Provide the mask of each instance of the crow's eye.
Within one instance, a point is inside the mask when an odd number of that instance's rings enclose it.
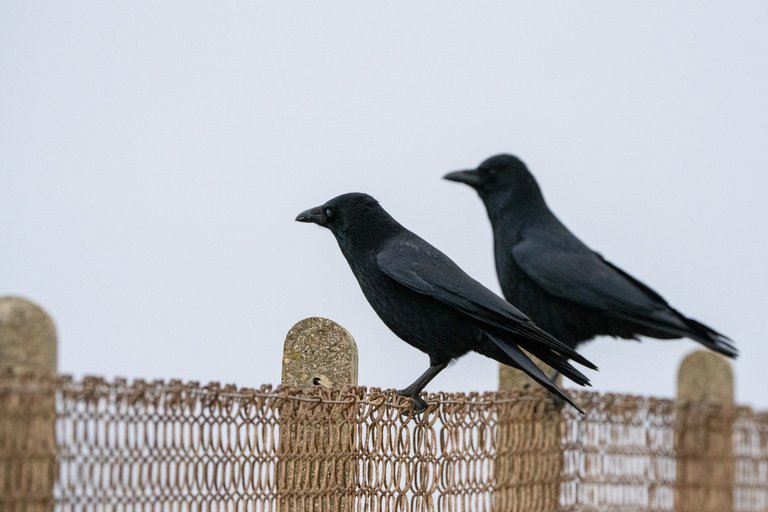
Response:
[[[330,207],[325,207],[324,209],[324,213],[326,218],[330,218],[333,216],[334,210]]]

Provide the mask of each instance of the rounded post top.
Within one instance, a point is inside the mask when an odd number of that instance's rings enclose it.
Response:
[[[723,356],[708,350],[698,350],[687,355],[681,363],[678,372],[678,381],[677,394],[678,400],[697,402],[715,402],[727,405],[734,403],[734,381],[731,363]]]
[[[289,330],[284,343],[282,374],[282,384],[304,388],[319,385],[330,387],[340,387],[357,385],[358,355],[356,344],[353,337],[345,328],[333,321],[322,317],[311,317],[300,321]]]
[[[55,374],[57,370],[57,339],[55,326],[51,318],[42,308],[30,301],[19,297],[9,296],[0,298],[0,371],[9,372],[48,374]]]

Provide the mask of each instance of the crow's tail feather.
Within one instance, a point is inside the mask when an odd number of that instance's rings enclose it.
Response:
[[[590,369],[598,370],[597,366],[576,351],[537,326],[531,321],[519,324],[515,329],[508,329],[511,333],[516,334],[515,342],[544,361],[547,356],[540,356],[538,352],[545,354],[557,353],[559,359],[567,363],[569,359],[582,365]]]
[[[540,350],[540,347],[532,346],[529,347],[528,344],[520,343],[520,345],[543,362],[552,368],[558,373],[569,379],[575,383],[582,386],[592,386],[589,378],[571,364],[567,357],[555,351]]]
[[[701,343],[708,348],[733,359],[738,356],[738,352],[732,340],[704,324],[692,319],[683,317],[684,322],[691,332],[685,335]]]
[[[584,411],[578,406],[554,384],[532,360],[513,343],[508,342],[494,334],[484,331],[488,340],[505,354],[508,359],[504,363],[520,369],[537,382],[553,394],[561,398],[575,408],[584,415]],[[559,364],[551,366],[564,374],[575,372],[582,377],[578,380],[582,380],[587,386],[589,382],[587,378],[582,375],[566,361],[566,365]],[[543,360],[538,354],[533,354]]]
[[[539,339],[522,335],[517,335],[511,342],[521,347],[548,365],[556,371],[576,383],[583,386],[589,386],[590,382],[588,378],[571,364],[572,360],[591,369],[598,370],[597,366],[579,354],[574,350],[549,335],[548,336],[557,343],[542,343]],[[496,336],[503,340],[507,336]],[[537,328],[535,329],[544,332]]]

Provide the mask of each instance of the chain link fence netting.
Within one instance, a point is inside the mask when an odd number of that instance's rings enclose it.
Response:
[[[614,512],[711,511],[768,512],[768,416],[746,408],[678,403],[672,400],[581,392],[572,393],[587,413],[583,416],[570,408],[555,409],[544,393],[523,394],[508,392],[431,394],[428,413],[413,417],[409,402],[390,391],[363,388],[299,390],[265,387],[250,389],[174,381],[165,382],[0,376],[0,511],[50,511],[411,511]]]

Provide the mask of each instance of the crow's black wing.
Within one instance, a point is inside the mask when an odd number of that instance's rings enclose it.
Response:
[[[485,324],[528,340],[534,340],[550,348],[559,354],[592,369],[597,369],[591,362],[538,327],[522,312],[489,290],[460,269],[452,260],[423,240],[412,234],[407,237],[400,237],[389,242],[377,255],[377,263],[381,271],[402,285],[416,292],[430,296]]]
[[[735,351],[727,338],[700,323],[685,317],[675,310],[654,290],[607,261],[600,255],[581,245],[557,245],[547,239],[525,238],[511,249],[515,262],[535,283],[549,294],[598,311],[608,316],[625,320],[683,337],[691,337],[712,348],[728,355],[735,355]]]
[[[691,338],[700,342],[709,348],[729,357],[738,357],[738,351],[733,343],[731,339],[708,326],[691,318],[686,317],[672,307],[668,305],[671,312],[678,317],[678,319],[684,323],[687,329],[683,334]],[[608,265],[627,279],[643,290],[649,295],[666,304],[666,301],[656,292],[648,286],[605,259],[600,255],[596,253],[604,263]]]
[[[652,319],[656,321],[663,320],[669,305],[655,292],[649,293],[649,288],[639,286],[609,265],[597,254],[587,249],[557,246],[542,240],[524,239],[512,248],[512,253],[516,263],[536,284],[550,294],[584,306],[596,309],[613,316]]]

